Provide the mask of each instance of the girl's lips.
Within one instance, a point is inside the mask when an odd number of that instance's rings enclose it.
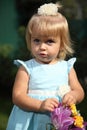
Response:
[[[43,53],[38,54],[42,57],[45,57],[43,58],[47,57],[47,54]]]

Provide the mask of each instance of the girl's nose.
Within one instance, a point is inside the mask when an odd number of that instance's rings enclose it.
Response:
[[[45,43],[41,43],[40,45],[40,49],[43,50],[47,49],[46,48],[46,47]]]

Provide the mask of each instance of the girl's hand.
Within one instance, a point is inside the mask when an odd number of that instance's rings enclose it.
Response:
[[[65,94],[62,100],[63,104],[66,105],[76,104],[77,100],[76,102],[76,96],[73,94],[75,93],[69,92],[66,94]]]
[[[49,98],[47,99],[42,101],[40,108],[40,111],[45,112],[43,111],[48,111],[52,112],[54,109],[54,108],[58,107],[58,100],[54,98]]]

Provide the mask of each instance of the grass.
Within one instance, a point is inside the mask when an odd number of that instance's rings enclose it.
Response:
[[[6,128],[8,120],[9,115],[12,108],[12,104],[11,99],[7,99],[7,98],[0,97],[0,105],[1,103],[0,108],[0,130],[6,130]]]

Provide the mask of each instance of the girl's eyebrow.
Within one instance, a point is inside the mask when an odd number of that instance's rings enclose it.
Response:
[[[40,39],[40,37],[38,36],[31,36],[31,38],[36,39]]]
[[[31,38],[36,38],[36,36],[31,36]]]

